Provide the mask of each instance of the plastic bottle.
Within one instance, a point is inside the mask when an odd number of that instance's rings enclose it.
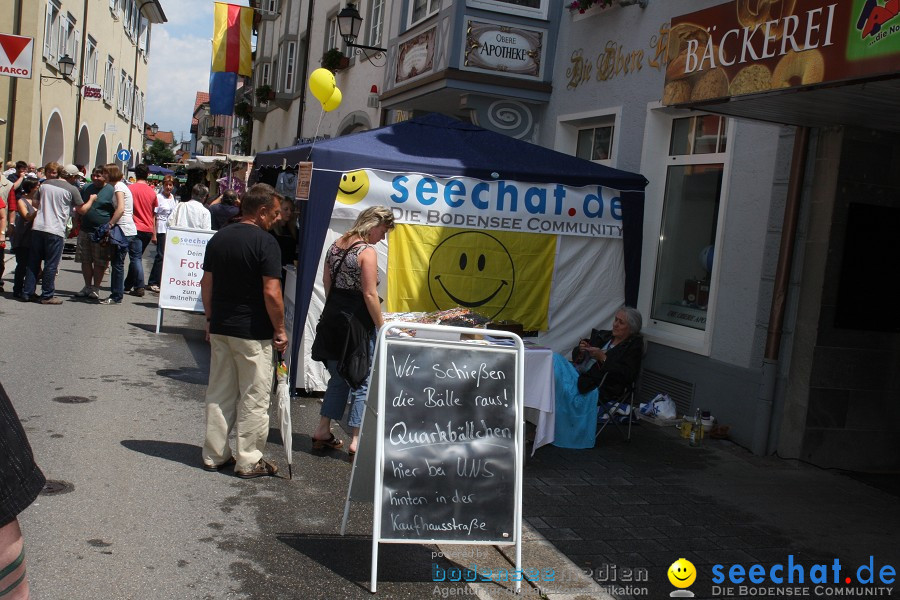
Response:
[[[689,442],[690,446],[699,446],[702,435],[702,417],[700,407],[696,411],[690,434]]]

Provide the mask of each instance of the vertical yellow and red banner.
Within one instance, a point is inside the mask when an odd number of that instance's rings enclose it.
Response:
[[[246,76],[251,76],[252,62],[251,40],[253,19],[253,8],[216,2],[214,12],[213,55],[212,66],[212,72],[231,72]]]

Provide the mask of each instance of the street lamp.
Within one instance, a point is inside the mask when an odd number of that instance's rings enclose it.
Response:
[[[75,67],[75,61],[66,54],[58,60],[58,71],[63,77],[41,76],[41,80],[47,79],[51,80],[66,79],[70,79]]]
[[[150,133],[154,136],[156,136],[159,130],[159,129],[158,125],[154,122],[149,128]]]
[[[340,12],[337,16],[338,27],[340,35],[348,47],[357,49],[357,54],[361,54],[361,50],[369,50],[376,53],[373,57],[378,58],[386,49],[372,46],[360,45],[354,43],[358,36],[361,26],[363,20],[354,3],[348,3]],[[368,53],[365,58],[369,59]]]

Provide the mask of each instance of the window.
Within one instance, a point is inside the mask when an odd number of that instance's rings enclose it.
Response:
[[[132,114],[133,103],[134,97],[134,89],[132,77],[128,75],[126,83],[126,89],[124,111],[124,116],[126,119],[130,119]]]
[[[134,116],[134,125],[137,126],[144,123],[144,119],[145,101],[143,92],[138,91],[140,90],[136,86],[134,91],[136,96]]]
[[[295,60],[296,42],[291,41],[286,44],[285,67],[284,92],[293,92],[295,73]]]
[[[107,104],[112,105],[114,97],[115,84],[116,80],[116,69],[114,65],[114,60],[110,55],[108,57],[105,69],[103,85],[103,99]]]
[[[266,10],[269,12],[277,12],[278,4],[278,0],[266,0]]]
[[[548,13],[549,0],[467,0],[467,6],[504,13],[535,18],[546,18]],[[572,3],[567,1],[563,4],[567,6]]]
[[[660,231],[650,311],[651,320],[705,331],[707,324],[707,307],[714,282],[712,278],[713,250],[716,244],[722,187],[726,161],[727,119],[712,114],[673,119],[671,125]]]
[[[118,19],[118,13],[120,6],[120,0],[109,0],[109,7],[114,19]]]
[[[409,27],[412,27],[420,22],[437,13],[440,8],[441,0],[412,0],[410,7],[410,12]]]
[[[99,55],[97,47],[97,42],[90,36],[87,37],[87,47],[84,78],[84,83],[97,83],[97,79],[99,62]]]
[[[117,110],[120,114],[124,114],[125,110],[125,105],[127,93],[127,85],[128,77],[125,71],[121,69],[119,79],[119,95],[117,105]]]
[[[123,26],[128,37],[131,38],[132,36],[131,31],[131,27],[132,17],[134,6],[133,0],[124,0],[123,15]]]
[[[146,55],[148,54],[149,28],[149,20],[142,16],[139,18],[138,41],[137,41],[139,50]]]
[[[370,7],[368,37],[368,41],[367,45],[380,47],[382,42],[383,28],[384,0],[372,0]]]
[[[43,54],[45,59],[55,62],[57,58],[57,54],[59,47],[59,43],[58,30],[60,18],[60,4],[54,0],[52,0],[46,5]]]
[[[262,68],[261,85],[270,85],[270,79],[271,67],[270,63],[263,63]]]
[[[340,36],[336,14],[329,19],[327,36],[324,51],[327,51],[333,48],[340,48],[343,52],[343,41]]]
[[[582,129],[578,130],[576,150],[576,156],[588,160],[602,162],[609,161],[612,157],[612,145],[614,129],[614,125],[603,125],[605,126]]]
[[[607,108],[582,113],[563,115],[559,116],[555,145],[556,150],[607,166],[615,167],[618,141],[616,137],[621,108]]]

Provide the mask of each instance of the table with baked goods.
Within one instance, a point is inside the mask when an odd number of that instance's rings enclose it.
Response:
[[[552,443],[554,439],[555,415],[555,385],[552,350],[525,340],[524,364],[524,396],[525,419],[535,424],[535,432],[532,453],[540,447]],[[459,308],[428,313],[418,312],[385,313],[385,321],[401,321],[413,323],[432,323],[481,329],[490,326],[487,319],[465,309]],[[478,331],[473,331],[473,337],[477,337],[482,343],[503,343],[500,339],[495,340]]]

